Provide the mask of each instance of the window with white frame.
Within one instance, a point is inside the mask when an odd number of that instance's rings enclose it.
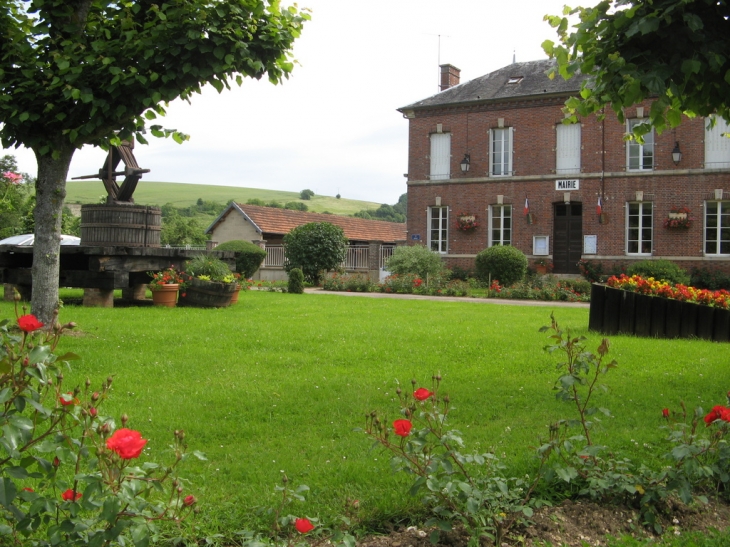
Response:
[[[511,245],[512,217],[512,205],[492,205],[490,211],[490,235],[489,246],[502,245]]]
[[[632,171],[651,170],[654,168],[654,134],[652,129],[643,136],[643,143],[639,143],[635,138],[627,142],[627,169]],[[643,119],[628,120],[628,132],[631,134],[636,126],[647,121]]]
[[[726,201],[709,201],[705,203],[705,216],[704,220],[705,240],[705,255],[730,255],[730,202]]]
[[[432,251],[440,253],[447,253],[448,249],[448,207],[429,207],[429,247]]]
[[[513,128],[508,127],[506,128],[495,128],[490,131],[490,176],[508,176],[512,175],[512,152]]]
[[[580,172],[581,162],[581,125],[577,123],[566,125],[561,123],[556,126],[556,174],[572,174]]]
[[[626,227],[626,250],[627,254],[649,255],[652,253],[653,239],[653,206],[652,202],[627,202]]]
[[[709,118],[705,119],[705,169],[711,169],[730,168],[730,137],[726,136],[730,133],[730,126],[723,118],[713,117],[715,123],[710,127],[712,120]]]
[[[430,162],[430,180],[441,180],[450,178],[451,142],[451,133],[432,133],[430,136],[431,147]]]

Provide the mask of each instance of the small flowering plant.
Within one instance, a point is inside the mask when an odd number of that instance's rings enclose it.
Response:
[[[382,447],[393,455],[391,463],[394,470],[407,472],[415,477],[410,493],[414,495],[425,490],[424,501],[431,510],[433,516],[424,525],[447,531],[456,523],[461,523],[473,539],[488,538],[499,546],[506,532],[515,524],[532,515],[534,506],[538,506],[543,502],[530,498],[534,484],[527,484],[528,478],[503,477],[504,466],[494,453],[465,453],[461,432],[448,428],[448,415],[453,410],[449,396],[440,394],[441,375],[433,375],[431,388],[417,387],[417,380],[412,380],[413,391],[406,393],[399,386],[396,391],[400,404],[400,417],[393,420],[373,411],[367,414],[364,432],[374,440],[374,445]],[[438,544],[439,531],[434,531],[430,539],[433,544]]]
[[[689,229],[694,219],[690,217],[691,209],[684,207],[672,207],[668,216],[663,225],[667,229]]]
[[[477,216],[467,212],[460,212],[457,216],[455,225],[456,229],[463,232],[470,233],[474,231],[480,225],[477,219]]]
[[[180,272],[172,266],[170,267],[158,272],[147,272],[151,279],[147,286],[153,291],[158,290],[164,285],[179,284],[181,289],[185,287],[185,281],[181,272]]]

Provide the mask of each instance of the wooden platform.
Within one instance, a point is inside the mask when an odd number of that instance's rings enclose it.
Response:
[[[113,307],[113,291],[120,288],[127,299],[144,299],[145,286],[150,279],[146,272],[158,271],[171,266],[179,269],[183,268],[186,261],[200,254],[210,254],[226,262],[233,272],[235,269],[235,253],[230,251],[214,251],[190,250],[179,248],[123,247],[117,246],[109,247],[61,245],[59,287],[84,288],[85,292],[84,304]],[[32,292],[32,280],[33,246],[20,246],[0,245],[0,282],[13,285],[17,288],[24,300],[30,300]]]

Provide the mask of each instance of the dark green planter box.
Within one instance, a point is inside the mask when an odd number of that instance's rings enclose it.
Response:
[[[730,342],[730,310],[625,291],[597,284],[592,285],[589,319],[589,329],[609,335],[622,333],[645,337],[672,338],[689,338],[694,337],[721,342]]]

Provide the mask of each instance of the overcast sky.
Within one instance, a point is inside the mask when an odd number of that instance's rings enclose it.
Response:
[[[406,189],[408,123],[396,109],[438,92],[438,63],[450,63],[461,69],[462,83],[512,63],[514,50],[518,62],[545,58],[540,45],[544,39],[556,39],[555,33],[543,19],[544,14],[561,14],[565,0],[370,0],[362,3],[349,0],[303,0],[298,3],[311,9],[311,16],[293,50],[300,64],[285,83],[275,87],[266,80],[250,81],[221,94],[209,87],[190,104],[179,101],[168,106],[168,116],[161,120],[164,126],[190,133],[191,140],[183,144],[151,137],[149,146],[138,145],[134,152],[141,167],[152,170],[141,180],[226,185],[296,191],[308,188],[316,193],[393,204]],[[97,172],[104,160],[104,152],[88,146],[75,154],[68,178]],[[36,165],[32,151],[21,149],[3,151],[17,156],[20,170],[35,175]]]

